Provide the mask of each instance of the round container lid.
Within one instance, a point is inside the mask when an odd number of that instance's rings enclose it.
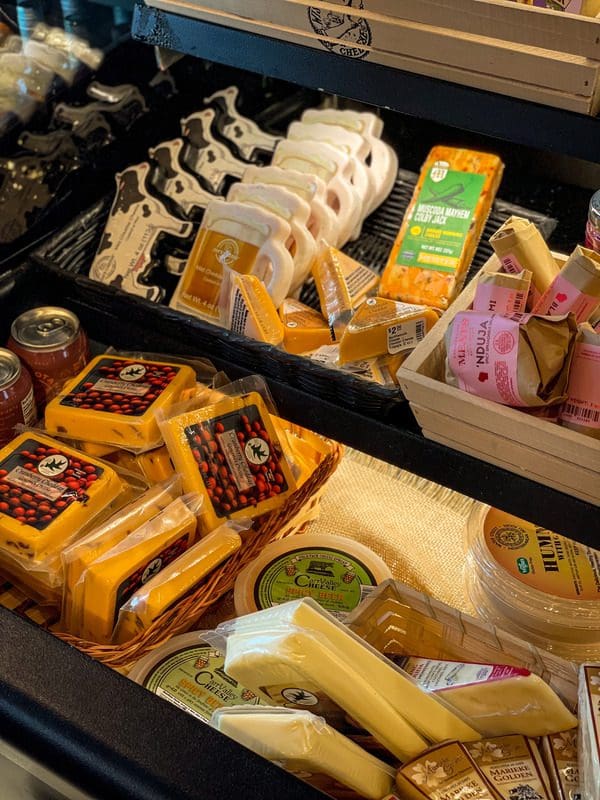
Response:
[[[135,664],[128,677],[157,695],[205,722],[209,722],[213,712],[218,708],[244,704],[257,706],[260,702],[258,696],[226,676],[223,670],[224,655],[203,639],[204,631],[197,631],[174,637],[166,643],[150,653]]]
[[[80,325],[77,316],[64,308],[47,306],[35,308],[25,312],[15,319],[11,327],[12,338],[19,344],[29,350],[56,350],[71,343],[78,336]]]
[[[277,541],[264,548],[260,555],[241,572],[235,583],[234,598],[236,613],[242,615],[278,605],[285,602],[307,596],[311,597],[328,611],[341,619],[345,618],[377,584],[392,577],[391,571],[382,559],[367,547],[346,537],[323,534],[302,534]]]
[[[590,202],[589,212],[589,216],[595,226],[600,229],[600,190],[598,190],[593,196]]]
[[[21,364],[19,359],[16,354],[4,348],[0,348],[0,389],[6,389],[17,381],[21,373]]]

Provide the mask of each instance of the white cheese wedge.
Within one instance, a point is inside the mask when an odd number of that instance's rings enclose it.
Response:
[[[222,630],[244,631],[285,629],[291,626],[316,634],[321,641],[327,642],[336,649],[344,660],[362,680],[377,690],[410,725],[424,737],[433,742],[455,739],[463,741],[473,741],[481,738],[481,734],[435,696],[427,693],[405,672],[391,664],[374,649],[321,607],[311,598],[304,598],[245,616],[223,626]]]
[[[320,718],[307,711],[273,708],[261,709],[254,707],[250,713],[248,707],[235,707],[216,711],[210,723],[217,729],[268,760],[277,762],[287,770],[295,774],[328,794],[347,796],[348,789],[369,800],[378,800],[392,789],[395,770],[371,755],[327,724]]]
[[[410,656],[392,659],[414,678],[422,689],[435,693],[470,720],[472,724],[486,736],[502,736],[508,734],[520,734],[531,737],[537,737],[570,729],[577,725],[577,719],[544,680],[526,669],[505,665],[482,664],[430,659]]]

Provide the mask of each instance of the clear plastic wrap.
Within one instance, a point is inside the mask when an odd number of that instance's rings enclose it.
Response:
[[[347,800],[354,797],[378,800],[393,789],[394,769],[363,750],[352,741],[327,724],[324,719],[306,710],[241,706],[221,709],[214,712],[211,723],[215,728],[265,758],[276,763],[332,797]]]
[[[180,476],[174,476],[162,483],[152,487],[135,500],[62,552],[62,562],[64,582],[61,624],[63,629],[74,633],[78,631],[81,623],[82,599],[76,595],[83,587],[79,582],[82,574],[91,563],[111,549],[139,527],[162,511],[183,492]]]
[[[581,790],[583,800],[600,800],[600,664],[594,664],[588,663],[581,666],[580,671],[579,694],[579,757]]]
[[[578,729],[573,730],[547,736],[542,739],[542,751],[548,772],[551,786],[555,796],[556,800],[581,800],[579,760],[578,762]]]
[[[124,643],[147,628],[163,613],[194,588],[202,580],[240,548],[242,544],[240,532],[250,529],[251,524],[248,520],[245,524],[230,522],[225,523],[192,546],[137,590],[121,608],[112,641],[119,643]]]
[[[202,497],[193,494],[177,498],[163,510],[105,553],[90,563],[79,579],[82,584],[82,622],[79,634],[82,638],[99,643],[110,643],[121,606],[143,585],[189,548],[195,541],[198,515],[202,504]]]
[[[485,619],[516,634],[540,647],[577,662],[600,658],[600,607],[597,577],[600,566],[600,552],[493,508],[477,504],[473,508],[467,524],[467,555],[465,565],[465,579],[472,604]]]

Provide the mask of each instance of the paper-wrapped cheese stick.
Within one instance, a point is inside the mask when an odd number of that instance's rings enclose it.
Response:
[[[582,323],[587,321],[600,305],[600,254],[586,248],[578,246],[537,303],[533,313],[554,316],[560,315],[570,312],[574,314],[577,322]]]
[[[577,330],[572,314],[554,318],[517,314],[509,318],[487,312],[467,311],[457,313],[446,334],[447,361],[446,366],[446,382],[472,394],[506,405],[520,407],[526,406],[537,407],[562,403],[566,398],[566,389]]]
[[[544,293],[559,272],[559,268],[551,252],[536,226],[528,220],[513,216],[508,219],[489,240],[502,265],[504,271],[516,274],[528,269],[532,274],[532,284],[531,291],[533,304],[537,303],[542,293]]]
[[[576,430],[585,435],[600,439],[600,332],[596,332],[589,324],[580,325],[580,333],[574,351],[573,361],[570,374],[567,393],[567,400],[561,409],[560,418],[563,426]]]
[[[473,311],[489,311],[505,316],[509,316],[514,313],[520,313],[525,312],[527,299],[531,283],[531,272],[524,270],[518,274],[500,273],[482,273],[478,279],[473,304]]]

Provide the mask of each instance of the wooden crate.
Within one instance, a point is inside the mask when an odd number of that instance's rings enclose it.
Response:
[[[600,441],[519,411],[467,393],[446,384],[444,378],[446,350],[443,337],[456,314],[471,307],[476,285],[474,278],[399,370],[400,384],[426,437],[450,447],[502,467],[512,472],[600,506]],[[494,255],[481,270],[492,272],[500,270],[500,262]],[[558,263],[563,264],[566,257],[555,254]]]
[[[412,0],[331,0],[327,3],[316,0],[147,0],[149,5],[207,21],[328,51],[345,57],[365,60],[420,74],[587,114],[596,114],[600,109],[600,21],[547,11],[500,0]]]

